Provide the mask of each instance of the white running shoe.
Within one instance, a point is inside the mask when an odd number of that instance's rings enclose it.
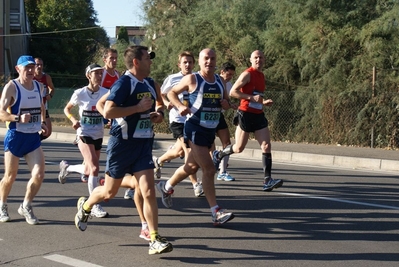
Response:
[[[157,179],[161,178],[161,168],[163,165],[164,164],[159,164],[158,162],[158,158],[155,156],[153,156],[153,160],[155,168],[154,169],[154,177]]]
[[[65,183],[67,179],[66,177],[68,174],[68,173],[67,169],[69,165],[67,161],[63,160],[62,160],[59,165],[60,173],[59,171],[58,179],[61,184],[63,184]]]
[[[218,209],[215,214],[212,215],[212,219],[214,226],[217,226],[225,223],[231,220],[235,217],[233,213],[227,212],[227,211],[222,209]]]
[[[32,207],[28,206],[28,207],[23,208],[23,205],[21,204],[18,210],[18,212],[21,216],[25,217],[27,223],[31,225],[35,225],[39,223],[39,221],[36,216],[35,216],[33,212]]]
[[[3,204],[2,208],[1,206],[0,209],[0,222],[9,222],[11,220],[9,215],[8,212],[8,208],[7,204]]]
[[[173,248],[172,244],[168,242],[166,238],[160,237],[162,236],[157,235],[155,240],[149,243],[149,255],[151,255],[165,253],[171,252],[173,249]]]
[[[194,193],[196,197],[199,197],[203,195],[204,193],[202,183],[198,182],[194,185]]]
[[[87,228],[87,222],[90,217],[91,219],[91,217],[90,213],[86,213],[83,208],[83,205],[87,199],[86,197],[80,197],[77,203],[77,207],[78,211],[76,215],[75,216],[75,226],[81,231],[85,231]]]
[[[95,204],[92,209],[91,212],[91,216],[99,218],[104,218],[109,216],[108,212],[104,211],[104,210],[100,204]]]
[[[128,188],[130,189],[127,189],[125,190],[124,199],[133,199],[134,197],[134,189]]]

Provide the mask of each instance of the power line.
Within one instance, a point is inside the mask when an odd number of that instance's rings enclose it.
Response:
[[[41,35],[48,34],[52,34],[68,32],[81,31],[94,29],[98,29],[102,27],[98,26],[94,26],[96,27],[90,27],[75,29],[67,30],[53,31],[47,32],[29,33],[14,34],[0,35],[0,37],[5,37],[22,36]]]

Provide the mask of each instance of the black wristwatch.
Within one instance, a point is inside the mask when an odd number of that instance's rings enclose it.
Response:
[[[18,115],[14,117],[15,122],[19,122],[20,120],[20,115],[19,117]]]

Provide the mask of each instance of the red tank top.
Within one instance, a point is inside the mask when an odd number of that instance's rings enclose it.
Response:
[[[47,101],[45,96],[48,95],[49,92],[48,91],[47,77],[45,73],[43,73],[41,78],[40,79],[36,77],[34,77],[34,81],[35,80],[43,84],[44,85],[45,93],[43,95],[43,101],[45,105],[46,102]]]
[[[265,77],[263,73],[257,70],[252,67],[251,67],[244,71],[251,73],[250,74],[250,82],[243,86],[240,90],[243,93],[251,95],[261,95],[263,96],[265,89]],[[263,112],[263,104],[250,102],[249,100],[241,99],[239,109],[243,111],[252,113],[259,114]]]
[[[104,68],[103,74],[101,86],[106,88],[108,89],[118,80],[119,76],[116,70],[113,76],[109,74],[108,73]]]

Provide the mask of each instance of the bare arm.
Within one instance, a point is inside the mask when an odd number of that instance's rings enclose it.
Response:
[[[161,92],[159,84],[155,82],[156,96],[157,96],[156,101],[155,112],[151,112],[150,115],[151,122],[156,123],[160,123],[163,121],[164,117],[164,104],[162,100]]]
[[[250,73],[245,71],[246,72],[241,73],[241,74],[234,84],[230,91],[230,96],[234,98],[241,99],[243,99],[251,101],[252,95],[246,94],[241,92],[240,89],[248,83],[250,82]]]
[[[71,112],[71,110],[74,106],[73,107],[72,103],[68,102],[66,106],[64,108],[64,113],[67,117],[72,122],[72,126],[75,130],[81,127],[80,122],[80,121],[75,118],[74,117]]]
[[[227,92],[225,80],[223,78],[221,79],[223,83],[223,99],[221,101],[222,108],[225,110],[229,109],[231,106],[229,96]]]
[[[50,99],[54,96],[55,90],[55,89],[52,79],[50,75],[46,74],[46,77],[47,87],[49,91],[49,95],[46,96],[48,101]]]
[[[16,121],[15,119],[18,114],[11,114],[6,110],[14,103],[15,99],[16,90],[15,86],[12,81],[9,81],[5,86],[2,92],[0,100],[0,117],[1,121],[5,122],[7,121],[12,122]],[[22,122],[21,119],[20,117],[20,122]]]
[[[163,98],[161,93],[160,86],[159,84],[155,82],[156,96],[157,94],[156,105],[155,110],[158,111],[162,111],[163,113],[164,109],[165,105],[164,106]]]
[[[99,112],[100,114],[104,116],[104,108],[106,100],[110,93],[109,94],[109,90],[107,93],[100,98],[96,104],[96,108]]]

